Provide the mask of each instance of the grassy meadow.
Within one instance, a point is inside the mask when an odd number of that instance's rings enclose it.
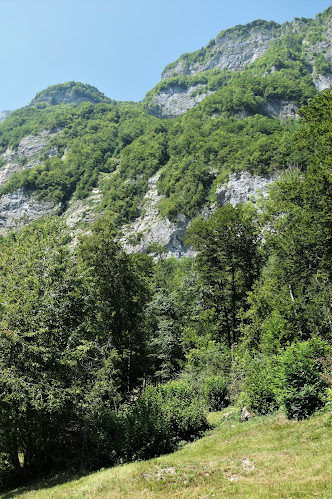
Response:
[[[242,423],[231,417],[224,419],[226,411],[211,413],[209,418],[213,428],[206,436],[192,443],[185,445],[175,453],[149,460],[122,465],[80,477],[58,477],[52,480],[36,482],[26,487],[5,493],[0,497],[7,499],[14,497],[43,499],[48,498],[195,498],[293,498],[332,498],[332,414],[326,412],[303,421],[287,420],[282,413],[271,416],[253,418],[247,422]]]

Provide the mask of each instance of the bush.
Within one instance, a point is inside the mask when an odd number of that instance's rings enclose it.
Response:
[[[210,411],[218,411],[228,406],[229,404],[229,395],[225,380],[220,376],[212,376],[207,378],[203,382],[202,393],[206,402]]]
[[[275,362],[269,357],[261,355],[255,357],[249,362],[244,384],[244,392],[242,395],[247,405],[257,414],[261,414],[262,415],[270,413],[278,409],[277,392],[277,375]]]
[[[170,452],[175,449],[177,441],[175,432],[170,430],[169,419],[164,407],[161,391],[153,387],[148,387],[145,391],[137,400],[133,406],[124,406],[121,411],[121,416],[123,420],[123,456],[126,460],[145,459],[157,456],[164,453]]]
[[[208,427],[204,407],[204,403],[195,390],[188,382],[174,381],[158,387],[148,387],[132,406],[126,406],[122,408],[121,415],[124,431],[123,437],[124,447],[124,456],[126,460],[145,459],[157,456],[161,454],[173,451],[181,440],[192,440],[202,434]]]
[[[317,339],[313,339],[308,341],[293,344],[286,348],[284,353],[280,357],[280,365],[281,401],[285,408],[286,414],[288,418],[304,419],[311,416],[315,411],[323,406],[325,402],[325,397],[328,385],[328,380],[323,376],[324,372],[324,359],[331,352],[331,348],[323,341]]]
[[[170,430],[178,441],[183,440],[191,440],[200,435],[208,428],[205,412],[205,402],[191,383],[184,381],[173,381],[159,387],[163,398],[163,407],[169,424]]]

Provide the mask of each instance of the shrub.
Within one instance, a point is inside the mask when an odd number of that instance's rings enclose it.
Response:
[[[163,398],[163,407],[169,424],[170,430],[178,441],[183,440],[192,440],[208,428],[205,412],[205,402],[191,383],[184,381],[173,381],[159,387]]]
[[[120,410],[123,422],[124,436],[123,434],[124,449],[123,454],[126,460],[151,458],[161,454],[173,451],[181,440],[192,440],[208,428],[203,400],[189,383],[180,381],[173,381],[158,387],[148,387],[132,406],[125,406]]]
[[[326,392],[328,385],[328,380],[323,376],[324,370],[324,358],[331,352],[331,348],[323,341],[317,339],[314,339],[299,343],[295,343],[286,348],[284,353],[280,357],[281,402],[283,403],[288,418],[303,419],[309,417],[318,409],[324,405]]]
[[[265,356],[255,356],[249,363],[244,385],[244,392],[243,396],[246,404],[257,414],[265,415],[278,409],[276,375],[277,375],[275,363],[269,358]]]
[[[145,391],[137,400],[133,406],[123,406],[121,413],[124,428],[123,437],[123,456],[126,460],[145,459],[157,456],[164,453],[171,452],[176,447],[176,436],[174,431],[170,431],[169,419],[164,407],[161,391],[153,387],[148,387]]]
[[[210,411],[218,411],[228,406],[229,404],[229,395],[227,386],[225,381],[223,377],[219,376],[213,376],[206,378],[203,382],[202,393]]]

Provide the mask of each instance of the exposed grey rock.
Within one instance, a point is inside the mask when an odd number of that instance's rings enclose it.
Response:
[[[8,149],[0,155],[0,158],[5,162],[4,166],[0,167],[0,186],[4,185],[11,175],[24,169],[32,167],[41,163],[39,160],[39,156],[43,149],[45,148],[52,137],[61,131],[60,129],[51,132],[48,130],[43,131],[38,135],[30,135],[25,137],[21,140],[17,150]],[[57,148],[52,148],[46,153],[49,157],[57,154]]]
[[[0,113],[0,122],[4,120],[10,113],[10,111],[6,110],[1,112]]]
[[[298,112],[298,107],[293,103],[286,100],[275,100],[273,101],[267,101],[263,107],[263,112],[270,116],[278,116],[279,118],[292,117],[296,117]]]
[[[30,159],[37,155],[45,147],[49,140],[50,135],[54,135],[48,131],[44,131],[40,133],[42,134],[36,136],[30,135],[22,139],[18,147],[16,154],[16,158],[25,158]]]
[[[330,75],[325,75],[327,76],[321,75],[319,75],[314,81],[315,86],[319,91],[323,90],[328,89],[331,87],[332,83],[332,74]]]
[[[185,255],[188,256],[194,256],[195,252],[191,249],[185,246],[183,241],[186,230],[192,220],[180,213],[174,223],[159,214],[158,205],[162,198],[157,191],[157,183],[160,175],[156,175],[149,180],[149,189],[144,198],[141,208],[141,214],[132,224],[121,227],[122,236],[120,240],[127,252],[148,252],[152,244],[160,245],[166,249],[166,257],[174,256],[180,258]],[[226,203],[230,203],[234,206],[237,204],[249,201],[252,198],[256,198],[261,192],[264,197],[267,196],[267,186],[274,181],[278,179],[278,175],[268,175],[252,176],[249,172],[245,171],[240,173],[231,174],[227,183],[221,186],[216,190],[217,198],[217,204],[212,207],[204,207],[200,215],[207,219],[218,205],[222,205]]]
[[[187,65],[185,59],[180,58],[175,66],[165,70],[162,75],[162,79],[166,79],[178,75],[195,75],[199,72],[215,68],[222,69],[227,69],[239,71],[249,64],[253,62],[264,54],[273,40],[279,37],[277,31],[272,28],[257,28],[251,31],[250,35],[236,36],[232,33],[227,31],[215,40],[215,44],[211,51],[211,55],[209,59],[201,64],[197,62],[193,64]]]
[[[243,26],[243,30],[230,29],[220,34],[212,43],[208,45],[202,53],[197,54],[196,62],[189,62],[190,58],[185,54],[172,64],[166,67],[162,74],[162,79],[165,80],[175,76],[194,75],[212,69],[226,69],[236,71],[242,70],[264,54],[274,40],[282,38],[286,33],[291,32],[301,33],[304,37],[302,41],[303,53],[309,63],[314,65],[317,54],[321,54],[332,63],[332,21],[327,21],[323,26],[323,38],[314,42],[305,39],[305,35],[308,31],[308,24],[300,19],[295,19],[290,23],[272,26],[267,24],[253,27],[249,25]],[[207,96],[213,93],[204,91],[198,96],[192,98],[193,86],[186,90],[175,85],[166,90],[162,90],[154,99],[155,105],[151,106],[150,112],[156,116],[168,118],[178,116],[193,108]],[[292,102],[282,101],[278,102],[267,102],[264,107],[263,112],[270,116],[288,117],[297,115],[298,108]],[[322,90],[330,87],[332,82],[332,69],[330,75],[316,75],[313,70],[312,78],[317,89]],[[273,65],[265,74],[270,74],[279,70]],[[195,59],[195,53],[193,53],[191,60]]]
[[[183,240],[186,229],[190,221],[186,216],[182,214],[178,215],[175,224],[166,218],[160,216],[157,206],[162,197],[157,193],[157,182],[160,175],[156,175],[150,178],[149,183],[149,189],[144,198],[141,208],[141,216],[136,219],[131,225],[122,227],[123,236],[120,240],[124,247],[129,253],[136,252],[147,252],[152,244],[157,244],[167,249],[166,256],[174,256],[180,259],[185,253],[188,257],[193,254],[189,248],[184,245]]]
[[[267,189],[268,185],[277,180],[279,176],[278,174],[270,175],[271,174],[253,176],[247,171],[242,171],[230,175],[227,183],[222,185],[216,189],[217,203],[221,205],[228,203],[232,204],[234,206],[240,203],[248,202],[251,198],[256,199],[260,192],[265,198],[267,195]]]
[[[175,85],[159,93],[154,99],[154,104],[150,109],[150,113],[161,118],[172,118],[180,115],[193,108],[205,98],[214,92],[197,93],[195,92],[204,86],[202,85],[190,86],[189,89]]]
[[[89,224],[96,220],[97,216],[95,208],[99,206],[101,201],[102,195],[98,188],[95,188],[87,198],[82,200],[72,200],[65,214],[67,224],[70,228],[76,232],[80,231],[78,227],[81,224],[87,223]]]
[[[4,166],[0,167],[0,187],[2,186],[7,182],[11,175],[22,170],[22,165],[12,160],[4,165]]]
[[[0,200],[0,233],[6,233],[11,228],[15,228],[23,226],[23,225],[39,218],[43,216],[56,214],[59,210],[60,206],[48,201],[40,201],[31,196],[25,195],[23,189],[19,189],[9,194],[4,194]]]
[[[99,101],[92,98],[88,96],[81,96],[75,91],[71,93],[63,92],[54,92],[47,94],[45,94],[40,97],[36,98],[31,101],[31,105],[35,105],[42,102],[46,102],[53,105],[62,104],[70,104],[74,103],[79,104],[83,102],[89,102],[96,105]]]
[[[242,422],[247,421],[254,416],[254,415],[253,411],[248,407],[246,406],[242,408],[241,419]]]

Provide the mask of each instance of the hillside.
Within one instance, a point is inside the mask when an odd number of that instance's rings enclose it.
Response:
[[[29,106],[12,112],[0,125],[1,138],[0,201],[0,230],[4,233],[21,222],[35,219],[42,214],[57,213],[65,217],[73,230],[83,230],[102,212],[109,212],[119,236],[129,251],[148,251],[156,244],[170,255],[181,256],[189,250],[182,241],[186,228],[195,216],[229,200],[232,204],[248,199],[290,165],[305,166],[306,156],[292,143],[298,127],[298,109],[320,90],[329,87],[331,80],[331,48],[332,12],[330,8],[313,19],[298,19],[282,25],[260,20],[222,32],[204,48],[191,54],[185,54],[165,68],[161,82],[147,94],[143,103],[115,102],[91,86],[76,82],[54,85],[38,93]],[[241,194],[232,198],[231,191]]]
[[[252,498],[293,497],[310,498],[318,496],[324,498],[332,497],[332,490],[329,477],[332,471],[330,456],[330,449],[332,444],[331,417],[326,414],[301,422],[289,422],[280,415],[269,417],[254,419],[246,423],[240,423],[232,419],[222,423],[221,413],[211,413],[210,418],[218,426],[202,439],[187,445],[175,453],[152,460],[124,465],[85,476],[71,478],[68,476],[48,481],[39,482],[3,495],[4,499],[15,497],[40,499],[45,498],[81,497],[98,498],[108,497],[117,498],[166,498],[231,497]]]
[[[166,455],[205,435],[209,427],[209,413],[233,407],[238,419],[227,419],[215,433],[175,454],[175,461],[194,451],[178,477],[177,465],[167,464],[156,470],[155,463],[172,462],[172,455],[147,464],[139,463],[119,470],[148,470],[128,479],[129,492],[159,493],[161,484],[191,496],[202,483],[202,496],[213,495],[212,480],[220,493],[274,494],[277,482],[283,495],[329,495],[327,447],[332,397],[332,210],[332,88],[324,88],[331,77],[331,7],[314,19],[297,19],[280,27],[274,22],[258,21],[223,32],[203,50],[182,57],[163,72],[164,79],[140,103],[112,101],[90,85],[70,81],[42,90],[30,104],[7,115],[0,125],[0,487],[11,487],[71,471],[79,474]],[[179,104],[179,116],[167,117],[167,102],[156,109],[156,100],[176,82],[185,92],[194,86],[195,103]],[[310,475],[303,462],[312,464]]]

